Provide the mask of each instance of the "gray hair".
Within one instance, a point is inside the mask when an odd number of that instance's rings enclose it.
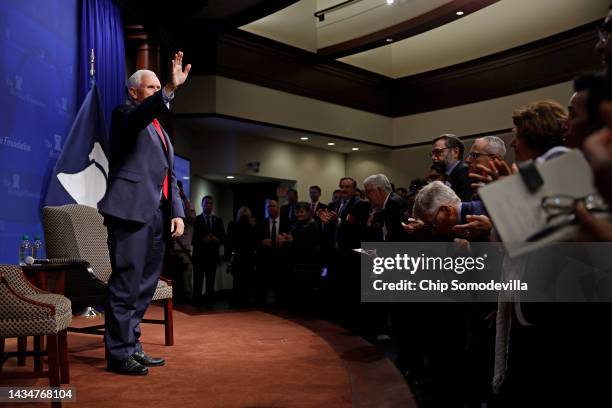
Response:
[[[250,209],[246,206],[242,206],[237,210],[236,219],[238,221],[244,218],[250,218],[252,214]]]
[[[498,155],[503,158],[506,154],[506,146],[504,141],[500,138],[496,136],[484,136],[475,140],[484,140],[487,144],[486,150],[487,150],[489,154],[494,154]]]
[[[156,76],[155,72],[145,69],[140,69],[133,73],[128,79],[127,83],[126,88],[127,96],[127,103],[130,104],[133,102],[130,96],[129,92],[127,92],[128,88],[138,88],[141,84],[143,76],[148,75],[152,75]]]
[[[391,184],[387,177],[383,174],[374,174],[376,175],[371,175],[367,177],[364,181],[364,186],[369,184],[375,187],[381,188],[387,192],[391,192],[392,188]]]
[[[459,204],[461,201],[454,191],[445,184],[439,181],[435,181],[422,188],[415,198],[413,213],[416,218],[422,218],[426,215],[432,215],[443,205],[451,206]]]

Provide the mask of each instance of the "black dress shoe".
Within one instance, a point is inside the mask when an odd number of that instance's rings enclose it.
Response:
[[[152,357],[146,354],[142,351],[138,352],[136,352],[132,355],[133,359],[137,361],[139,363],[144,366],[162,366],[165,364],[165,360],[161,358]]]
[[[148,368],[141,364],[132,357],[127,358],[122,360],[109,360],[107,366],[108,371],[120,374],[127,375],[148,375]]]

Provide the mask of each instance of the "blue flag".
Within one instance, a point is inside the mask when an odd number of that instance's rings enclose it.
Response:
[[[45,204],[53,206],[74,203],[86,205],[96,208],[98,203],[104,196],[107,188],[108,170],[108,139],[101,102],[95,83],[86,96],[80,108],[57,161],[54,170],[47,192]]]

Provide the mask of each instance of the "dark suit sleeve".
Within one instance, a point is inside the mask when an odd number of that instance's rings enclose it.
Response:
[[[469,178],[469,167],[463,163],[459,163],[450,176],[451,187],[459,197],[463,201],[470,201],[475,192],[470,188],[471,182]]]
[[[387,240],[399,242],[406,240],[406,233],[402,227],[403,215],[406,209],[406,202],[400,197],[394,197],[389,200],[385,209],[384,220],[387,230]]]
[[[215,218],[216,222],[215,231],[214,235],[220,240],[218,244],[221,247],[224,243],[226,238],[225,233],[224,225],[222,219],[217,217]]]

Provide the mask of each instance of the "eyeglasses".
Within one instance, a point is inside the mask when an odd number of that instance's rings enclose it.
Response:
[[[444,147],[446,148],[440,148],[432,149],[431,152],[431,156],[440,156],[444,151],[449,149],[449,147]]]
[[[475,152],[469,152],[467,157],[473,160],[477,160],[479,157],[484,156],[493,157],[497,155],[495,154],[491,154]]]
[[[547,222],[550,224],[542,230],[535,233],[526,239],[529,242],[537,241],[555,232],[563,227],[577,222],[577,218],[575,214],[575,205],[581,201],[589,212],[609,212],[610,208],[600,195],[592,193],[583,197],[577,198],[567,195],[562,195],[546,196],[542,198],[541,208],[547,213]],[[551,223],[554,219],[556,221]]]
[[[589,212],[607,212],[611,210],[605,200],[600,195],[595,193],[591,193],[583,197],[577,198],[567,195],[560,195],[546,196],[542,198],[541,208],[547,213],[547,222],[564,215],[573,215],[576,204],[580,203],[581,201]]]

